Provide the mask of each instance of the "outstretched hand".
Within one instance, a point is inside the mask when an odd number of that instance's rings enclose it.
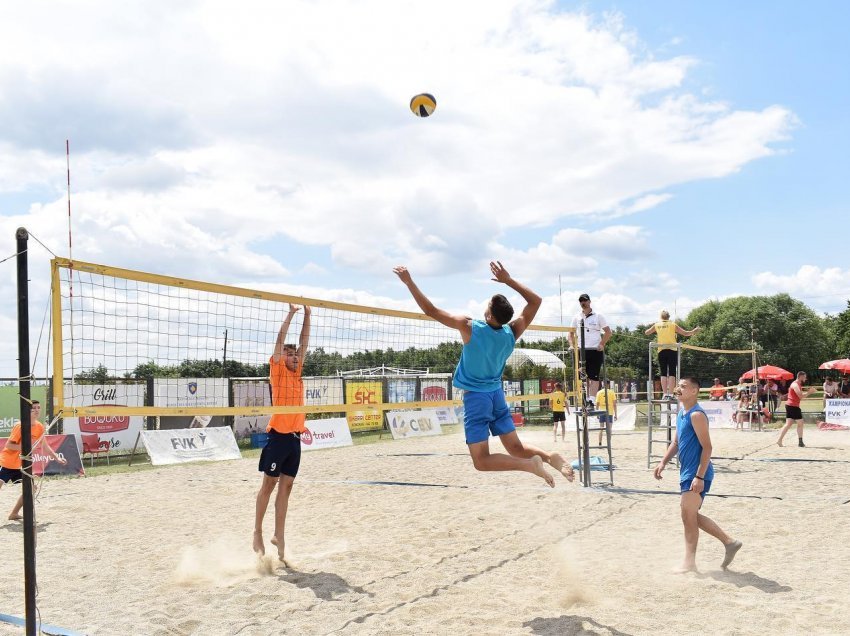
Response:
[[[510,274],[500,261],[490,261],[490,268],[493,275],[492,280],[502,283],[508,283],[511,279]]]
[[[290,303],[289,308],[289,315],[292,316],[300,310],[301,308],[302,307],[296,304]]]
[[[407,285],[412,282],[412,277],[408,269],[404,266],[397,266],[393,268],[393,272],[397,275],[402,282]]]

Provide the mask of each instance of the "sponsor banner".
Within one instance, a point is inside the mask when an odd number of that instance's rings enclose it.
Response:
[[[737,403],[733,401],[699,401],[698,404],[705,411],[709,421],[709,428],[734,428],[735,424],[734,419],[734,415],[737,410]]]
[[[64,432],[75,436],[79,449],[82,449],[81,434],[98,434],[99,443],[108,443],[111,450],[131,449],[144,425],[144,416],[107,415],[85,416],[78,418],[69,417],[64,419]],[[86,385],[65,383],[65,402],[80,406],[100,406],[135,407],[144,406],[144,398],[145,386],[138,384],[126,384]]]
[[[518,396],[522,394],[521,381],[513,381],[503,380],[503,391],[506,396]]]
[[[306,451],[335,447],[352,446],[353,442],[346,418],[329,418],[331,419],[310,420],[306,422],[306,431],[301,434],[301,450]]]
[[[394,439],[401,439],[419,436],[438,435],[442,434],[441,427],[434,409],[424,409],[420,411],[391,411],[387,413],[387,419],[388,425]]]
[[[536,379],[530,379],[522,381],[523,389],[523,394],[528,395],[532,395],[539,394],[541,391],[540,381]],[[539,412],[541,407],[541,400],[529,400],[524,403],[529,412]]]
[[[382,403],[383,398],[382,391],[382,381],[356,381],[348,380],[345,385],[346,404],[365,405],[376,405]],[[379,430],[383,428],[383,413],[379,410],[371,411],[354,411],[348,413],[347,418],[351,431]]]
[[[417,379],[396,379],[387,380],[388,399],[387,401],[391,403],[415,402]]]
[[[0,387],[0,438],[7,438],[9,435],[14,424],[20,420],[21,408],[21,403],[19,395],[19,389],[17,385],[13,386],[4,386]],[[31,399],[39,401],[42,405],[42,414],[46,419],[47,405],[47,386],[31,386]]]
[[[161,465],[199,461],[217,461],[235,459],[240,459],[241,455],[232,430],[226,426],[217,428],[202,428],[152,431],[148,430],[141,431],[141,437],[153,465]]]
[[[825,415],[824,419],[826,423],[846,426],[850,426],[850,399],[830,399],[826,401]]]
[[[256,381],[233,381],[232,386],[235,406],[259,407],[271,405],[271,401],[269,383],[266,379]]]
[[[161,407],[188,408],[195,407],[228,407],[228,380],[224,378],[161,378],[154,380],[154,406]]]
[[[618,402],[617,405],[617,420],[613,422],[612,429],[614,431],[629,431],[635,429],[636,417],[636,405],[632,404],[625,404]]]
[[[305,405],[310,406],[321,406],[333,404],[340,404],[344,403],[343,396],[343,378],[307,377],[303,379],[305,394]]]
[[[237,416],[234,420],[234,431],[236,439],[239,440],[250,438],[251,434],[258,433],[265,433],[271,416],[267,415],[262,416]]]
[[[449,379],[422,378],[421,381],[421,401],[444,401],[448,399],[448,387]]]
[[[438,407],[440,408],[424,409],[433,413],[436,420],[440,425],[453,424],[458,424],[458,418],[457,409],[454,407]]]
[[[55,475],[83,475],[84,473],[76,439],[73,435],[64,434],[62,435],[48,435],[43,438],[56,454],[67,461],[65,465],[51,459],[44,450],[42,443],[38,444],[32,454],[33,466],[33,474],[50,476]]]

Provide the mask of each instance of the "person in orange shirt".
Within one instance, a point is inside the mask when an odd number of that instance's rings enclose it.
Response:
[[[21,425],[18,421],[13,427],[4,449],[0,453],[0,488],[8,482],[19,483],[23,480],[21,450]],[[56,454],[46,441],[41,441],[45,430],[44,425],[38,419],[42,408],[38,401],[33,401],[31,408],[31,431],[32,449],[36,448],[40,441],[46,454],[63,465],[67,463],[63,457]],[[20,511],[23,505],[23,497],[21,494],[9,515],[9,520],[21,520]]]
[[[264,473],[262,483],[256,498],[255,523],[253,538],[253,550],[260,555],[265,554],[262,530],[262,524],[271,496],[276,486],[274,534],[270,542],[276,546],[279,559],[286,565],[284,557],[284,529],[289,497],[300,465],[301,452],[300,435],[305,429],[305,413],[300,413],[272,414],[267,430],[269,437],[260,457],[258,470]],[[309,340],[311,311],[309,306],[303,306],[304,318],[298,346],[284,343],[292,320],[300,307],[291,304],[287,315],[279,331],[274,350],[269,362],[273,406],[299,406],[304,404],[302,369]]]

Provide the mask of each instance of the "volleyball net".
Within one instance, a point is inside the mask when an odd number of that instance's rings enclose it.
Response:
[[[357,305],[235,287],[58,258],[52,260],[52,300],[54,413],[62,416],[133,415],[269,415],[275,413],[349,413],[366,410],[379,415],[389,409],[456,406],[460,404],[461,392],[451,387],[451,376],[463,345],[457,332],[420,313]],[[267,398],[270,358],[291,304],[310,307],[309,333],[302,371],[305,390],[304,406],[272,406]],[[570,327],[531,324],[516,346],[563,354]],[[112,405],[91,387],[109,384],[146,395],[133,404]],[[508,400],[518,402],[545,399],[539,383],[516,382]],[[284,343],[298,345],[305,326],[304,308],[292,315]],[[540,371],[561,382],[574,377],[576,363],[571,355],[561,367]]]
[[[739,388],[740,384],[739,380],[744,373],[755,367],[755,353],[753,349],[730,350],[704,347],[689,344],[677,343],[679,377],[696,377],[701,383],[700,395],[716,399],[726,399],[727,394]],[[650,343],[650,361],[652,374],[656,379],[659,374],[659,366],[656,358],[658,347],[657,343]],[[716,388],[715,379],[722,386],[723,390]],[[656,386],[656,393],[660,393],[660,389]]]

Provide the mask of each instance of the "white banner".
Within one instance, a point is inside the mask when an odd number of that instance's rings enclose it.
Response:
[[[332,418],[330,419],[309,420],[305,423],[307,430],[301,434],[301,450],[306,451],[335,447],[352,446],[353,442],[346,418]]]
[[[321,406],[333,404],[344,404],[344,397],[343,382],[342,378],[308,377],[303,379],[305,394],[305,405],[312,406]]]
[[[737,410],[737,402],[721,400],[719,401],[699,401],[699,405],[705,411],[709,421],[709,428],[735,428],[734,415]]]
[[[143,416],[109,415],[86,416],[79,418],[68,417],[64,419],[64,433],[76,436],[78,449],[82,450],[81,434],[96,434],[99,438],[99,444],[104,445],[108,443],[110,450],[132,449],[139,433],[143,428],[144,420]],[[106,406],[139,407],[144,406],[145,385],[135,384],[83,385],[66,383],[64,387],[66,402],[81,406]]]
[[[834,424],[846,426],[850,426],[850,399],[830,399],[826,401],[825,418],[825,422],[829,424]]]
[[[629,403],[624,404],[618,401],[617,406],[617,419],[613,422],[612,431],[630,431],[635,429],[636,413],[636,405]]]
[[[141,430],[141,437],[153,465],[160,465],[201,461],[214,461],[240,459],[241,455],[232,430],[227,427],[180,429],[160,431]]]
[[[439,408],[423,409],[423,411],[432,412],[436,421],[441,425],[450,424],[455,424],[459,423],[457,411],[455,407],[437,407]]]
[[[228,380],[224,378],[165,378],[163,379],[154,379],[154,406],[183,408],[200,407],[228,407]]]
[[[439,420],[433,409],[425,409],[420,411],[389,411],[386,416],[389,428],[394,439],[401,439],[418,436],[440,435],[442,432]]]

